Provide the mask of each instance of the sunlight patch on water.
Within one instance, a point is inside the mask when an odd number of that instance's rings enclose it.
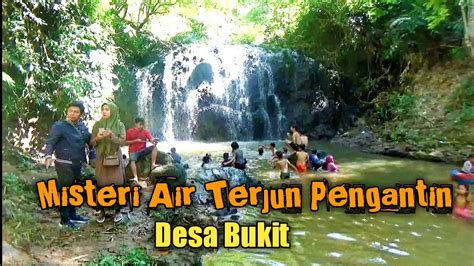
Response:
[[[226,150],[230,150],[230,145],[228,142],[214,143],[210,143],[191,141],[168,141],[164,142],[160,142],[157,146],[159,150],[167,152],[174,146],[179,154],[190,154],[199,153],[203,156],[207,153],[216,152]]]
[[[342,256],[342,254],[337,252],[330,252],[329,254],[328,252],[328,256],[338,258]]]
[[[339,233],[330,233],[326,235],[328,236],[327,237],[338,240],[349,241],[355,241],[357,240],[353,238]]]

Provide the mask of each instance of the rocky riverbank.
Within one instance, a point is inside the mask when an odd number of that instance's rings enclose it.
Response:
[[[474,152],[474,86],[474,67],[471,62],[462,63],[457,61],[447,61],[431,67],[424,67],[405,74],[400,80],[401,87],[380,93],[374,100],[365,104],[365,113],[354,123],[355,127],[346,132],[333,132],[324,127],[315,129],[319,135],[334,135],[331,142],[351,147],[367,152],[391,156],[459,164],[463,162],[469,154]]]
[[[337,135],[331,139],[331,143],[358,149],[363,152],[383,155],[397,157],[423,160],[456,164],[460,164],[465,161],[468,154],[474,150],[474,146],[467,145],[463,150],[458,150],[443,141],[438,141],[438,148],[430,148],[404,143],[396,143],[384,141],[372,130],[366,126],[358,126],[348,131]]]

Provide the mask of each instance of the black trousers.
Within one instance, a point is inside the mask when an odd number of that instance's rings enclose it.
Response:
[[[61,194],[62,187],[67,187],[72,185],[80,180],[81,176],[82,162],[75,162],[72,164],[61,163],[56,161],[55,166],[57,174],[57,184],[58,190]],[[76,216],[76,207],[70,206],[66,207],[61,207],[59,208],[61,216],[61,222],[65,222]]]

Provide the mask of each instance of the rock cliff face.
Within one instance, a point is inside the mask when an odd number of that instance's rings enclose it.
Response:
[[[290,124],[296,123],[317,138],[334,136],[339,128],[350,126],[355,117],[356,111],[353,91],[350,86],[340,74],[326,68],[316,61],[290,50],[267,51],[261,48],[246,46],[207,46],[193,45],[172,50],[164,59],[136,72],[139,113],[143,116],[155,135],[163,134],[163,139],[194,140],[225,140],[236,139],[243,140],[280,139],[285,136]]]

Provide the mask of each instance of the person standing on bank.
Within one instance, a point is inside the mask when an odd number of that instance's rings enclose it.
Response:
[[[78,101],[74,101],[68,105],[66,112],[66,119],[54,123],[50,131],[46,144],[46,149],[45,153],[46,157],[45,162],[46,169],[49,168],[52,162],[52,154],[55,153],[55,167],[57,174],[57,184],[59,192],[64,187],[71,186],[81,178],[82,168],[86,161],[86,145],[90,145],[91,136],[86,126],[80,120],[81,116],[84,112],[84,107],[82,103]],[[77,214],[74,206],[60,207],[60,226],[72,229],[79,229],[74,223],[86,223],[88,219]]]
[[[98,189],[110,185],[123,185],[125,182],[125,170],[123,164],[121,151],[120,147],[125,145],[125,138],[126,132],[124,124],[120,120],[118,108],[113,102],[108,102],[101,105],[102,118],[94,124],[92,132],[92,143],[95,147],[96,151],[96,165],[95,169]],[[103,223],[106,217],[104,208],[99,208],[99,213],[96,218],[98,223]],[[122,216],[120,212],[120,208],[116,207],[114,222],[118,223],[122,220]]]

